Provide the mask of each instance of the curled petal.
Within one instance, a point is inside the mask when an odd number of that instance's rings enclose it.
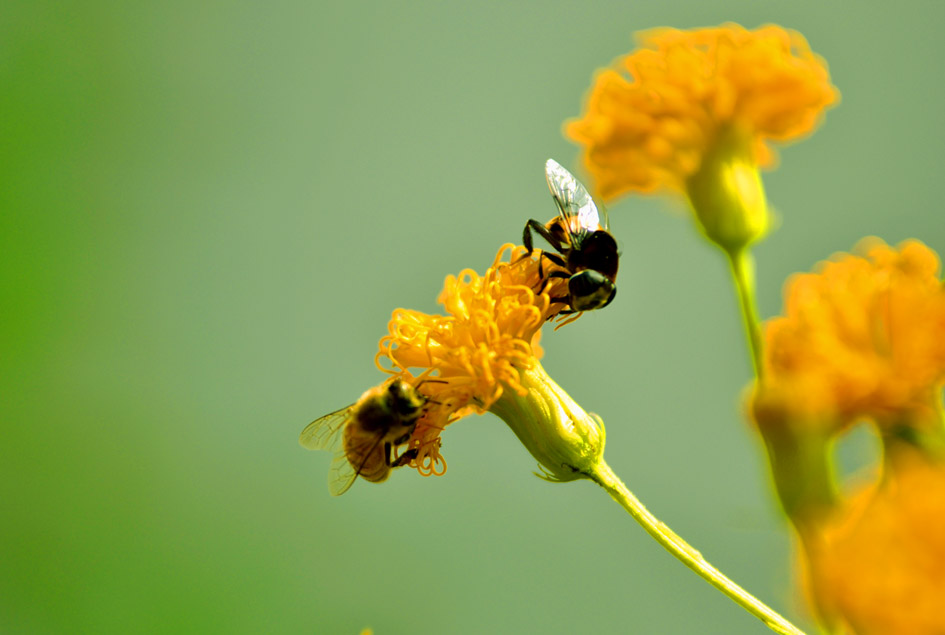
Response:
[[[560,303],[552,306],[550,297],[566,293],[567,279],[556,278],[545,282],[539,274],[539,252],[528,255],[523,247],[508,244],[501,247],[492,266],[482,277],[470,268],[446,279],[439,300],[446,312],[444,316],[397,308],[392,314],[387,335],[381,338],[375,362],[384,372],[408,374],[420,369],[416,386],[427,398],[427,405],[408,443],[418,454],[410,464],[425,475],[444,473],[446,464],[439,452],[439,436],[446,425],[469,413],[486,411],[509,390],[521,396],[527,392],[522,383],[522,374],[534,368],[541,353],[537,344],[541,326],[564,308]]]

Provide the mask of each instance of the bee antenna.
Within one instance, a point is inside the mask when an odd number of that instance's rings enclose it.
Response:
[[[450,382],[445,380],[432,378],[425,378],[418,382],[416,387],[418,388],[426,383],[441,383],[445,384]]]

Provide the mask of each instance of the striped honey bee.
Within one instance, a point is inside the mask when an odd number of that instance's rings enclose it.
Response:
[[[356,403],[315,420],[302,431],[298,442],[307,449],[332,451],[336,454],[329,471],[328,482],[330,493],[336,496],[345,493],[359,476],[370,482],[382,482],[388,478],[392,469],[407,464],[417,456],[417,449],[409,450],[397,456],[396,448],[409,440],[427,400],[413,386],[402,379],[396,378],[365,392]]]

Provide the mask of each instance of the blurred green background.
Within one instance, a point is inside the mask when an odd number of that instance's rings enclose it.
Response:
[[[574,167],[577,150],[559,134],[562,121],[577,114],[594,69],[629,50],[635,29],[775,23],[800,30],[827,60],[844,100],[812,138],[782,152],[781,167],[765,179],[783,226],[757,249],[760,312],[778,313],[784,278],[873,233],[893,243],[914,236],[945,253],[940,201],[945,133],[942,40],[945,6],[937,2],[622,2],[594,3],[172,2],[5,2],[0,8],[0,267],[2,302],[0,485],[0,632],[195,632],[374,633],[762,633],[765,628],[661,550],[602,491],[587,482],[553,486],[532,476],[536,463],[493,415],[462,420],[443,435],[448,475],[426,479],[404,469],[383,485],[360,483],[338,500],[327,495],[329,454],[302,451],[296,437],[308,421],[351,402],[383,378],[371,361],[392,309],[401,306],[432,311],[444,276],[469,266],[483,271],[501,243],[519,239],[526,218],[550,219],[554,211],[542,174],[548,156]],[[772,496],[759,444],[739,415],[739,396],[751,372],[723,259],[701,242],[688,219],[660,199],[630,199],[611,206],[611,224],[623,251],[619,293],[613,305],[545,338],[546,368],[582,405],[608,422],[607,460],[649,507],[725,572],[779,610],[809,626],[792,586],[791,543]],[[868,443],[845,450],[851,462],[867,460]]]

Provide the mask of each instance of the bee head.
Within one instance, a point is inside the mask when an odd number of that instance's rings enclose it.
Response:
[[[575,311],[582,311],[598,309],[605,307],[612,301],[616,293],[616,287],[613,281],[598,271],[586,269],[570,277],[569,282],[569,289],[571,309]]]
[[[395,379],[388,387],[388,391],[390,407],[393,412],[403,417],[410,417],[418,412],[423,405],[424,400],[412,385],[400,379]]]

